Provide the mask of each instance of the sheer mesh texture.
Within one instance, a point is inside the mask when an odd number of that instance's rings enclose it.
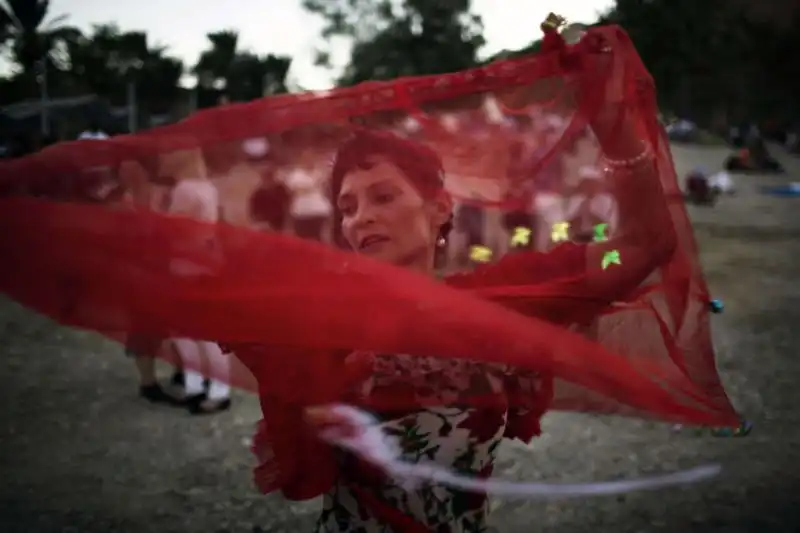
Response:
[[[202,111],[181,122],[134,135],[60,144],[1,166],[0,287],[8,296],[66,325],[90,329],[121,340],[131,333],[153,339],[184,337],[220,341],[236,353],[233,384],[260,392],[274,456],[309,457],[318,446],[300,420],[305,406],[344,401],[373,409],[408,411],[424,405],[482,405],[499,402],[532,413],[517,435],[528,438],[546,409],[640,416],[685,423],[735,425],[736,417],[718,379],[709,335],[708,292],[698,261],[691,227],[681,202],[668,144],[657,119],[653,83],[623,31],[611,27],[591,29],[578,45],[548,47],[538,56],[499,62],[467,72],[375,83],[321,93],[287,95]],[[456,204],[451,229],[437,259],[442,280],[373,260],[348,249],[341,235],[337,172],[375,157],[388,157],[416,185],[446,188]],[[602,147],[613,141],[613,130],[597,131],[597,119],[610,111],[626,116],[648,156],[645,171],[604,170]],[[216,224],[170,213],[176,189],[186,176],[210,179],[219,201]],[[370,378],[376,354],[404,354],[415,373],[365,397],[351,392]],[[502,396],[472,373],[508,381]]]

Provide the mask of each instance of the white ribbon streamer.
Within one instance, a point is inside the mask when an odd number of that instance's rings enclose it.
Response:
[[[348,405],[333,405],[320,408],[343,424],[333,424],[323,428],[319,433],[322,439],[354,454],[384,470],[407,490],[413,489],[424,483],[436,483],[467,491],[485,493],[505,498],[549,499],[612,495],[700,482],[718,475],[721,471],[720,465],[707,465],[663,475],[646,477],[630,480],[570,484],[552,483],[514,482],[481,479],[458,475],[447,469],[431,463],[409,463],[402,460],[401,450],[395,439],[383,432],[378,420],[368,413]]]

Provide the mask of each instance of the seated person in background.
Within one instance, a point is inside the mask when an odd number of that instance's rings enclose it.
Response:
[[[779,173],[784,171],[783,166],[770,154],[764,141],[760,138],[753,137],[746,147],[741,148],[729,156],[725,161],[724,168],[728,171],[733,172],[740,171],[777,172]]]
[[[709,177],[709,183],[712,190],[715,194],[735,194],[736,190],[735,185],[729,173],[725,170],[721,170]]]
[[[716,199],[716,195],[710,183],[708,172],[703,167],[698,167],[688,173],[685,179],[685,191],[687,200],[691,203],[697,205],[713,205]]]

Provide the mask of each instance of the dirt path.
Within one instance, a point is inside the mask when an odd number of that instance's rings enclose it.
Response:
[[[720,480],[690,488],[612,498],[553,503],[498,503],[494,523],[500,532],[729,533],[765,531],[787,533],[799,531],[800,452],[792,448],[800,439],[800,416],[794,407],[800,375],[800,284],[794,279],[800,272],[800,200],[759,196],[755,186],[772,181],[766,177],[739,177],[740,196],[726,200],[715,209],[693,210],[703,260],[714,294],[726,301],[726,313],[714,321],[721,370],[736,404],[756,422],[756,431],[747,439],[717,439],[688,430],[677,433],[662,424],[552,414],[545,420],[545,436],[529,447],[506,445],[501,463],[505,476],[518,479],[581,480],[604,479],[720,461],[726,469]],[[0,531],[7,533],[134,533],[249,532],[255,529],[283,533],[310,531],[317,503],[290,505],[280,499],[257,496],[250,481],[249,439],[259,414],[254,398],[240,397],[235,409],[221,417],[198,420],[180,412],[144,405],[135,398],[133,371],[116,346],[87,334],[57,327],[11,304],[1,303],[0,332],[4,349],[0,364],[0,383],[5,399],[0,410],[0,467],[4,479],[0,487]],[[717,167],[726,151],[676,147],[675,155],[680,172],[698,164]],[[800,160],[790,160],[791,176],[800,182]]]

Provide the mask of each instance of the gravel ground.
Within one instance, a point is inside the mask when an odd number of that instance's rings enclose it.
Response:
[[[749,532],[794,533],[800,531],[800,467],[800,453],[793,446],[800,436],[800,417],[793,405],[800,376],[800,361],[796,358],[800,344],[800,285],[792,278],[800,273],[800,200],[765,197],[756,192],[757,185],[775,182],[777,178],[738,177],[741,193],[715,208],[692,211],[705,268],[715,295],[725,300],[727,313],[715,319],[715,337],[721,371],[736,405],[756,423],[753,435],[742,439],[720,439],[689,429],[677,432],[661,423],[553,414],[545,420],[545,436],[529,446],[509,444],[504,447],[501,468],[509,479],[599,480],[719,461],[724,467],[723,476],[709,483],[675,490],[553,503],[497,502],[493,525],[501,532],[624,532],[727,533]],[[260,411],[254,398],[241,395],[232,411],[217,417],[195,419],[182,412],[145,405],[135,397],[134,371],[118,346],[82,332],[61,328],[6,301],[0,302],[0,330],[4,352],[0,360],[0,388],[6,394],[0,410],[0,465],[4,480],[0,487],[0,533],[121,533],[310,531],[319,503],[289,504],[276,497],[260,497],[251,486],[248,444]],[[725,149],[674,147],[679,172],[698,164],[717,168],[725,154]],[[800,181],[800,160],[787,160],[792,176]]]

